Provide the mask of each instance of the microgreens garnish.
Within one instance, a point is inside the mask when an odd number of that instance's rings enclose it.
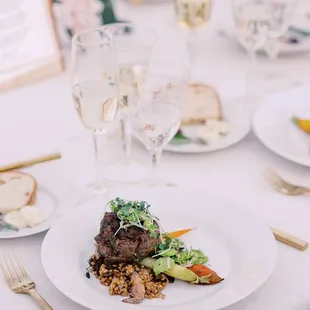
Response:
[[[166,234],[163,237],[163,242],[156,247],[155,252],[154,258],[157,257],[169,257],[173,259],[175,263],[188,267],[189,266],[197,264],[205,264],[208,260],[207,256],[200,250],[196,250],[191,248],[187,248],[184,242],[178,239],[174,238],[169,238]]]
[[[144,230],[149,231],[151,237],[156,238],[161,235],[161,231],[156,217],[152,215],[149,211],[150,206],[147,202],[143,201],[129,201],[118,198],[110,201],[107,205],[111,210],[112,212],[116,212],[117,216],[120,221],[120,225],[114,236],[122,229],[126,229],[130,227],[135,226]]]

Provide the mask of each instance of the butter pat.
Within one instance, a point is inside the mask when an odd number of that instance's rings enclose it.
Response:
[[[20,229],[23,228],[25,228],[27,225],[26,221],[24,217],[21,213],[20,211],[11,211],[5,215],[4,220],[7,224],[10,224]]]
[[[209,143],[211,143],[219,139],[221,135],[227,135],[230,131],[230,127],[228,123],[222,120],[210,119],[211,120],[207,120],[205,125],[198,131],[198,137],[208,142]]]
[[[26,222],[27,226],[32,227],[33,227],[40,224],[46,220],[45,216],[42,210],[37,207],[33,206],[24,206],[20,211]]]

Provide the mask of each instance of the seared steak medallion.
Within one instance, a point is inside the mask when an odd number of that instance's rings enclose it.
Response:
[[[121,229],[117,232],[120,226],[120,222],[117,216],[116,212],[106,212],[100,224],[100,232],[95,238],[98,253],[103,257],[105,264],[115,264],[123,262],[125,263],[142,260],[144,258],[150,255],[153,251],[156,245],[160,242],[159,238],[155,238],[151,237],[149,231],[133,226],[129,227],[126,229]]]

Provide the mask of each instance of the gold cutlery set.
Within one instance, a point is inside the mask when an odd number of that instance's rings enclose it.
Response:
[[[29,276],[20,262],[14,253],[11,253],[0,257],[0,265],[4,277],[9,287],[14,293],[30,295],[40,306],[44,310],[52,310],[52,308],[40,295],[35,289],[35,283]],[[310,192],[310,188],[308,188],[291,184],[284,180],[273,170],[269,170],[264,173],[264,177],[269,184],[277,191],[283,194],[294,196]],[[304,252],[308,247],[309,243],[287,233],[281,231],[275,228],[271,227],[270,228],[276,240]],[[0,172],[3,172],[20,168],[22,168],[49,161],[61,158],[61,154],[57,153],[54,153],[20,162],[16,162],[5,166],[0,166]]]

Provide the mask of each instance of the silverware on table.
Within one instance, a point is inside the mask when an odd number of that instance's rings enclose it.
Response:
[[[270,170],[265,171],[264,176],[265,180],[277,191],[285,195],[295,196],[300,195],[306,193],[310,193],[310,188],[295,185],[288,182],[283,179],[273,170],[268,169]]]
[[[41,309],[46,310],[54,310],[39,294],[35,289],[35,284],[33,280],[31,280],[24,268],[17,258],[14,253],[9,253],[11,254],[3,255],[0,259],[0,264],[2,272],[9,287],[14,293],[23,294],[28,294],[40,305]]]
[[[309,244],[308,242],[303,240],[299,238],[289,234],[281,231],[275,228],[271,227],[270,228],[276,240],[282,243],[284,243],[288,245],[301,251],[305,251],[308,248]]]
[[[13,163],[4,166],[0,166],[0,172],[3,172],[12,170],[25,167],[31,166],[36,164],[45,162],[58,159],[61,158],[61,154],[59,153],[52,153],[54,154],[50,154],[27,160]]]

